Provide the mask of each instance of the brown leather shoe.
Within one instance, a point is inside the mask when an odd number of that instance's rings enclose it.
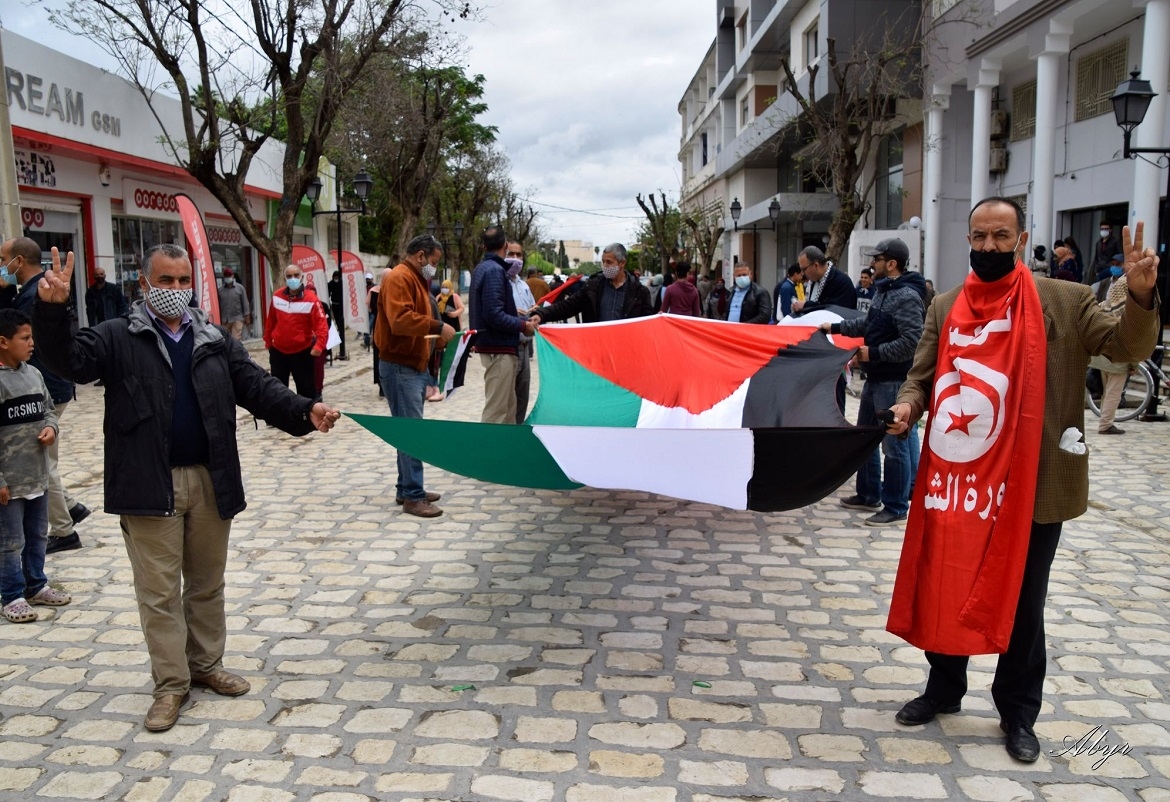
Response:
[[[405,513],[425,518],[433,518],[442,515],[443,510],[428,501],[405,501],[403,505],[403,510]]]
[[[169,694],[156,698],[145,716],[144,725],[145,729],[156,732],[165,731],[173,727],[178,719],[181,707],[189,698],[189,694]]]
[[[428,491],[426,493],[426,502],[433,504],[441,499],[441,494]],[[395,501],[396,505],[402,506],[405,502],[404,497],[396,496]]]
[[[250,689],[250,683],[241,677],[222,669],[211,674],[202,676],[191,676],[191,684],[206,687],[219,695],[230,696],[239,696],[247,693]]]

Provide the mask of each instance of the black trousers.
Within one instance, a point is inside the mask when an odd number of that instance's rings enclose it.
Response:
[[[270,357],[270,373],[285,386],[289,385],[290,372],[296,386],[297,394],[307,398],[317,398],[315,371],[313,358],[309,349],[290,354],[286,354],[272,347],[269,351]]]
[[[1063,523],[1039,524],[1033,520],[1020,595],[1008,648],[999,658],[992,686],[992,696],[1002,721],[1009,725],[1023,724],[1032,727],[1039,714],[1046,668],[1046,655],[1043,616],[1050,571]],[[925,695],[946,705],[958,704],[967,691],[966,670],[969,658],[925,652],[931,667]]]

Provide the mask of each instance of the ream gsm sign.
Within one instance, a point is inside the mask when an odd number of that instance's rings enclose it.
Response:
[[[68,87],[60,88],[56,82],[50,82],[46,90],[42,77],[5,67],[5,79],[9,109],[16,109],[47,117],[57,116],[60,121],[84,127],[87,121],[83,93]],[[87,119],[94,131],[120,138],[120,118],[94,109]]]

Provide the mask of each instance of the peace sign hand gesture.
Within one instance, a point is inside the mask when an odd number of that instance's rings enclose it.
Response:
[[[1136,225],[1136,234],[1132,240],[1129,226],[1124,226],[1122,232],[1122,243],[1124,259],[1124,270],[1130,295],[1144,308],[1152,309],[1159,260],[1153,247],[1144,248],[1144,222],[1138,221]]]
[[[70,295],[70,282],[74,267],[74,253],[70,250],[67,255],[65,267],[61,268],[61,261],[58,249],[54,246],[51,250],[52,258],[52,267],[45,272],[38,285],[38,297],[44,303],[64,304],[68,302]]]

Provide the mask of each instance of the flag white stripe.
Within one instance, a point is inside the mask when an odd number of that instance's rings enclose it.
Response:
[[[548,426],[537,425],[533,431],[569,478],[576,482],[595,488],[637,490],[743,510],[747,509],[747,487],[754,470],[754,437],[750,429],[656,429]]]
[[[637,426],[641,428],[674,429],[737,429],[742,427],[744,405],[750,382],[750,378],[743,382],[737,390],[711,408],[699,414],[692,413],[682,407],[665,407],[646,399],[642,399]]]

